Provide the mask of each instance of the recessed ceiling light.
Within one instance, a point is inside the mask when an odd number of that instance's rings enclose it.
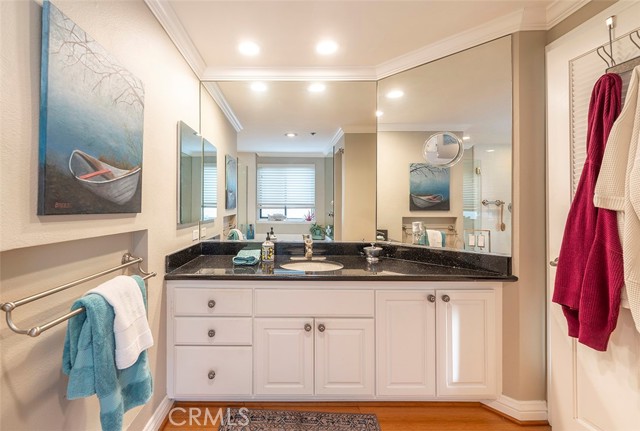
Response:
[[[496,151],[493,149],[490,149],[486,150],[486,152],[490,153]]]
[[[389,92],[386,95],[387,98],[394,99],[402,97],[404,94],[405,93],[401,90],[393,90]]]
[[[284,135],[290,138],[296,137],[297,135],[297,133],[289,132]]]
[[[326,86],[322,83],[314,83],[308,86],[308,91],[311,92],[317,93],[318,92],[323,92],[326,88]]]
[[[238,50],[244,55],[249,56],[253,56],[257,55],[260,51],[260,49],[259,45],[254,42],[250,41],[244,41],[238,45]]]
[[[381,117],[383,115],[383,111],[377,110],[375,113],[376,117]]]
[[[316,52],[321,55],[328,55],[333,54],[337,51],[338,47],[337,43],[331,40],[323,40],[316,45]]]
[[[263,82],[254,82],[255,83],[252,83],[250,89],[256,92],[265,92],[267,89],[267,85]]]
[[[471,136],[465,136],[461,139],[465,141],[472,139],[469,137]]]

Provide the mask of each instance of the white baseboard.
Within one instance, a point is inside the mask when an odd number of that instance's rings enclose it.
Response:
[[[486,401],[481,401],[486,405],[502,413],[520,421],[544,421],[548,420],[547,402],[543,400],[520,401],[501,394],[496,400]]]
[[[158,431],[162,424],[162,423],[169,412],[173,404],[173,400],[172,400],[165,396],[153,414],[150,418],[143,430],[144,431]]]

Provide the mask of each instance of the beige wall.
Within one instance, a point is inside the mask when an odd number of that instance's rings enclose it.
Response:
[[[377,228],[388,230],[388,237],[395,241],[411,242],[411,238],[404,236],[402,230],[403,218],[406,224],[410,221],[420,221],[429,226],[447,226],[455,223],[457,231],[461,233],[463,218],[463,202],[462,198],[463,178],[463,164],[459,163],[450,168],[450,211],[429,211],[411,212],[409,204],[409,163],[425,163],[422,154],[423,144],[427,138],[436,132],[425,132],[378,132],[377,195],[380,204],[377,209]]]
[[[346,133],[344,137],[344,152],[341,157],[342,179],[341,177],[342,191],[341,197],[342,203],[341,241],[350,241],[375,240],[376,206],[376,133]]]
[[[518,400],[546,400],[545,302],[546,292],[545,221],[545,101],[544,60],[546,35],[544,31],[517,33],[513,35],[513,91],[514,111],[513,130],[514,134],[513,157],[514,168],[513,187],[514,210],[513,219],[513,272],[519,278],[518,282],[505,284],[503,303],[503,394]]]
[[[125,424],[132,430],[142,429],[166,395],[166,360],[163,268],[165,254],[191,244],[191,229],[177,230],[176,129],[179,119],[196,126],[199,120],[199,82],[162,28],[142,0],[121,2],[111,1],[56,2],[56,6],[86,31],[127,68],[144,82],[145,95],[144,126],[144,170],[142,182],[142,213],[121,215],[36,216],[40,65],[41,7],[34,1],[0,2],[1,55],[0,106],[0,218],[0,300],[17,299],[119,264],[122,253],[128,250],[145,258],[145,266],[159,275],[149,281],[149,318],[156,344],[149,353],[154,382],[154,396],[145,407],[135,409],[125,416]],[[0,400],[0,428],[4,430],[75,430],[100,429],[97,399],[67,401],[65,397],[67,379],[60,371],[65,324],[56,327],[35,339],[11,332],[4,323],[0,327]],[[16,310],[16,320],[22,326],[34,325],[65,313],[74,299],[101,281],[96,280]],[[233,152],[233,139],[227,133],[228,151]],[[220,138],[210,137],[219,148]]]

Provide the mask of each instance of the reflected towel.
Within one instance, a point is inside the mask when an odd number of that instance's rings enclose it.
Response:
[[[120,275],[87,292],[101,295],[113,308],[115,315],[113,328],[115,339],[115,358],[117,369],[123,369],[128,368],[136,362],[140,353],[153,346],[153,337],[148,322],[142,294],[137,280],[129,276]]]
[[[426,232],[427,243],[426,245],[433,247],[443,247],[443,243],[444,243],[443,239],[444,235],[442,231],[436,230],[427,229]]]
[[[234,256],[232,260],[234,265],[254,265],[259,263],[260,259],[261,249],[243,249],[238,252],[236,256]]]
[[[231,229],[227,237],[228,240],[243,240],[244,238],[243,234],[242,233],[239,229],[233,228],[235,229]]]

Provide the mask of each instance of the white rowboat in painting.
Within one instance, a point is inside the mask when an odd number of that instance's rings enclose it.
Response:
[[[442,202],[444,198],[442,194],[437,194],[419,195],[411,194],[411,198],[413,202],[413,204],[420,208],[427,208],[433,206]]]
[[[138,166],[130,170],[120,169],[99,160],[79,150],[74,150],[71,155],[69,161],[69,169],[76,179],[81,185],[97,195],[114,203],[121,205],[129,201],[133,196],[137,189],[142,168]]]

